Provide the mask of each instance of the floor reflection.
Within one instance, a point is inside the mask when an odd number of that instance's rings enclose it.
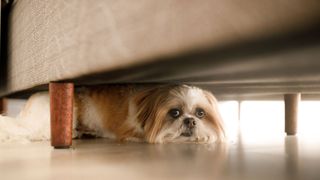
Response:
[[[144,158],[146,158],[149,163],[152,162],[152,167],[156,169],[161,170],[161,173],[169,174],[182,175],[189,178],[206,177],[211,177],[214,179],[218,179],[222,177],[225,164],[227,160],[227,148],[226,144],[222,143],[220,144],[212,144],[208,145],[204,144],[168,144],[154,145],[148,146],[148,151],[144,153]]]
[[[248,142],[239,134],[237,141],[233,143],[211,144],[157,144],[135,143],[119,143],[112,141],[100,139],[96,140],[83,140],[75,141],[75,150],[60,151],[52,150],[50,165],[53,169],[61,171],[72,168],[77,174],[77,176],[84,176],[93,173],[101,173],[109,177],[111,176],[126,179],[133,179],[130,177],[135,177],[135,179],[149,179],[152,177],[157,177],[157,179],[216,179],[220,180],[224,179],[233,180],[281,180],[312,179],[320,177],[320,172],[317,168],[320,161],[319,153],[320,148],[320,144],[310,146],[296,136],[284,137],[276,139],[274,143],[270,144],[270,140],[266,143],[261,142],[257,144]],[[85,171],[85,169],[90,169],[90,171]]]
[[[285,137],[282,143],[277,140],[270,144],[270,140],[265,143],[261,142],[257,144],[247,143],[244,139],[240,132],[237,137],[237,141],[233,144],[229,146],[230,152],[228,156],[228,161],[227,172],[226,176],[230,179],[238,179],[236,180],[245,179],[245,180],[252,179],[286,179],[291,180],[300,179],[299,170],[299,150],[298,137],[295,136]]]
[[[284,138],[285,152],[285,162],[286,176],[288,180],[294,180],[299,179],[299,158],[298,141],[298,137],[296,136],[288,136]]]

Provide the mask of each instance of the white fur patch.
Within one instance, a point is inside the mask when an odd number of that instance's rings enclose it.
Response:
[[[189,89],[185,97],[183,97],[184,102],[185,101],[188,111],[192,111],[192,107],[193,108],[198,104],[207,102],[207,100],[204,96],[202,90],[194,87],[193,87]]]
[[[95,104],[91,98],[85,94],[83,95],[81,95],[80,98],[82,102],[82,116],[83,114],[82,120],[82,124],[89,129],[94,130],[96,134],[95,135],[99,137],[104,137],[114,139],[115,137],[115,135],[114,134],[110,132],[105,130],[103,126],[101,114],[98,111]]]

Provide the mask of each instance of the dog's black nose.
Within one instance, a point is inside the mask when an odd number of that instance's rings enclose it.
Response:
[[[184,118],[184,123],[187,127],[192,128],[194,128],[196,125],[196,121],[192,118],[186,118],[185,120]]]

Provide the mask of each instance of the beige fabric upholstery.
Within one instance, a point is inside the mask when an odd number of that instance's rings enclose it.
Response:
[[[214,49],[254,39],[265,38],[297,31],[317,23],[320,16],[320,0],[294,0],[290,1],[272,0],[205,0],[195,1],[163,0],[159,1],[141,0],[136,1],[120,0],[109,1],[103,0],[16,0],[13,4],[10,19],[8,72],[7,81],[0,91],[2,95],[27,89],[54,81],[77,78],[91,74],[129,68],[138,65],[163,60],[170,57],[206,49]]]

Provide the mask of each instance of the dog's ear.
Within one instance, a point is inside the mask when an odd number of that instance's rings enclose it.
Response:
[[[133,101],[135,104],[137,108],[137,115],[138,122],[141,126],[144,131],[146,139],[149,142],[154,143],[159,132],[162,127],[163,123],[163,117],[166,113],[162,111],[163,104],[166,98],[165,93],[158,88],[149,88],[139,92],[133,97]]]
[[[207,91],[203,91],[211,107],[210,108],[210,114],[211,118],[209,119],[213,125],[214,129],[216,130],[216,134],[217,134],[218,141],[223,141],[225,138],[226,137],[225,132],[223,125],[223,121],[221,116],[219,112],[218,106],[218,102],[212,93]]]
[[[147,119],[149,119],[152,113],[153,109],[152,110],[153,104],[152,100],[151,102],[152,93],[153,95],[156,91],[156,89],[154,88],[147,88],[149,89],[142,90],[136,93],[133,98],[133,101],[136,106],[138,112],[137,113],[138,121],[140,124],[142,129],[144,129]]]

